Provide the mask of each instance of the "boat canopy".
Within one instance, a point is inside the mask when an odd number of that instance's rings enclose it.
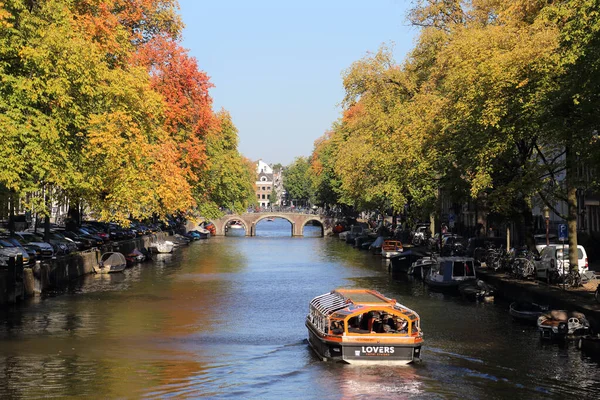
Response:
[[[353,289],[338,289],[331,292],[314,298],[310,303],[310,314],[315,316],[319,315],[336,319],[345,319],[350,316],[354,315],[358,315],[374,309],[393,309],[403,314],[407,317],[412,320],[419,318],[416,312],[400,304],[394,299],[390,299],[384,296],[375,290]]]
[[[108,252],[103,254],[100,261],[101,265],[109,266],[110,265],[121,265],[126,264],[126,260],[124,255],[122,253],[116,252]]]

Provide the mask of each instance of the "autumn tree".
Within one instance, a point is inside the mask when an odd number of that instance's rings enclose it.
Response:
[[[255,165],[240,154],[237,149],[238,142],[237,129],[233,123],[228,112],[222,110],[216,114],[217,123],[211,128],[206,136],[205,141],[207,152],[207,160],[206,171],[202,173],[202,178],[194,187],[194,194],[198,201],[197,209],[200,214],[208,218],[219,217],[222,213],[220,207],[242,214],[249,206],[256,204],[254,181],[255,173]]]

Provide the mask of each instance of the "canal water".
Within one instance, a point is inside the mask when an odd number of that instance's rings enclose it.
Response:
[[[431,292],[419,281],[391,279],[381,258],[357,250],[334,238],[319,238],[320,227],[305,227],[305,238],[292,238],[289,222],[278,220],[258,224],[257,237],[219,237],[199,241],[119,274],[88,276],[71,287],[0,313],[0,398],[153,398],[362,399],[434,398],[497,399],[600,398],[600,364],[582,355],[573,345],[562,346],[541,343],[535,328],[513,322],[507,312],[507,304],[477,304],[452,296]],[[421,315],[425,341],[421,363],[400,367],[359,367],[321,362],[307,345],[304,321],[310,299],[338,287],[374,288],[416,310]]]

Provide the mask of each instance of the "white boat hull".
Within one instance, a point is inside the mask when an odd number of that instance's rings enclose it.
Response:
[[[149,248],[151,252],[156,253],[162,254],[166,253],[170,253],[172,252],[174,247],[174,243],[169,241],[164,241],[166,242],[162,242],[151,244]]]
[[[99,266],[95,268],[96,273],[99,273],[104,274],[121,272],[126,268],[126,264],[122,264],[124,265],[111,265]]]

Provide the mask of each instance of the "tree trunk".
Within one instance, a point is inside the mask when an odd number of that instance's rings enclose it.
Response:
[[[44,241],[48,242],[49,241],[50,233],[50,217],[52,208],[51,199],[50,189],[49,188],[46,192],[45,197],[45,201],[46,209],[44,223]]]
[[[8,228],[11,235],[14,235],[15,231],[14,212],[14,202],[15,200],[14,191],[11,190],[9,193],[9,198],[8,196],[9,204],[9,221]]]
[[[576,170],[575,165],[576,161],[569,144],[566,147],[566,172],[567,194],[568,213],[567,218],[569,250],[569,261],[570,269],[578,270],[578,252],[577,248],[578,244],[577,239],[577,188],[575,184],[576,180]]]

